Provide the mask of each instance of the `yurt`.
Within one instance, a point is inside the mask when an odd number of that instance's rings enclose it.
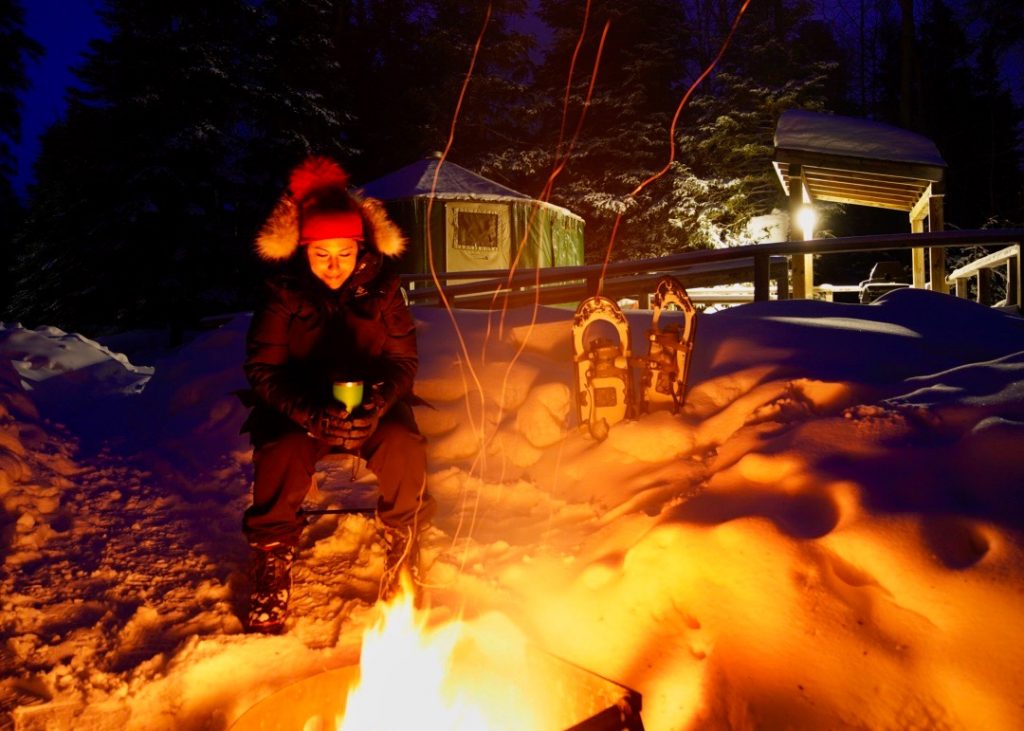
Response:
[[[409,249],[403,259],[402,270],[407,273],[429,273],[428,241],[433,251],[433,263],[437,272],[453,272],[508,269],[522,246],[517,269],[540,267],[578,265],[583,263],[583,218],[564,208],[532,198],[435,155],[418,161],[361,186],[361,194],[383,201],[389,213],[411,239]]]

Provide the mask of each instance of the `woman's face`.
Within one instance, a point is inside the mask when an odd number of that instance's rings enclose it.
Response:
[[[336,238],[310,242],[307,246],[307,255],[311,272],[328,287],[333,290],[340,288],[353,272],[358,257],[359,245],[357,240],[349,238]]]

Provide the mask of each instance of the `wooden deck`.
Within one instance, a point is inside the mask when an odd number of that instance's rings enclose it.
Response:
[[[1001,249],[946,276],[944,261],[933,262],[930,271],[939,274],[941,285],[933,288],[928,281],[915,281],[915,286],[945,291],[950,285],[957,296],[967,296],[968,288],[963,282],[979,277],[978,293],[986,291],[980,281],[998,267],[1006,267],[1008,282],[1008,303],[1021,308],[1021,244],[1024,240],[1024,229],[990,229],[982,230],[899,234],[792,241],[719,249],[689,251],[658,258],[610,263],[602,278],[602,265],[532,269],[513,272],[498,270],[439,273],[436,280],[431,274],[402,275],[412,304],[448,304],[453,307],[484,308],[533,304],[571,304],[599,292],[613,298],[636,297],[643,307],[658,278],[667,274],[677,277],[688,289],[726,284],[753,283],[753,300],[769,300],[774,289],[778,298],[791,298],[791,261],[811,255],[825,256],[838,253],[907,250],[922,254],[927,249],[934,258],[950,247],[987,246]]]

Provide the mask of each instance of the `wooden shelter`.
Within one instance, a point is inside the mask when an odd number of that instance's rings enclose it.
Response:
[[[924,233],[926,220],[930,231],[943,231],[944,177],[946,165],[931,139],[903,129],[869,120],[802,110],[788,110],[781,115],[776,128],[773,164],[780,181],[789,198],[791,221],[795,222],[802,206],[822,201],[877,207],[908,212],[911,232]],[[932,290],[948,292],[944,248],[929,248],[927,279],[924,248],[914,248],[912,252],[913,286],[923,288],[929,280]],[[799,298],[809,298],[813,290],[813,268],[811,254],[794,255],[792,270],[793,296]],[[790,224],[790,240],[803,240],[804,234],[797,226]]]

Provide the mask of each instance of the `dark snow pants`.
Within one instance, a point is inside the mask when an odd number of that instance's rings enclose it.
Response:
[[[283,543],[295,546],[307,521],[298,513],[311,485],[316,463],[333,449],[303,432],[289,431],[272,439],[255,441],[253,457],[254,469],[253,503],[243,516],[243,531],[251,544]],[[425,488],[426,467],[425,440],[417,428],[409,405],[399,402],[382,419],[359,451],[378,480],[379,496],[377,514],[386,525],[404,527],[417,520],[425,523],[434,505]]]

